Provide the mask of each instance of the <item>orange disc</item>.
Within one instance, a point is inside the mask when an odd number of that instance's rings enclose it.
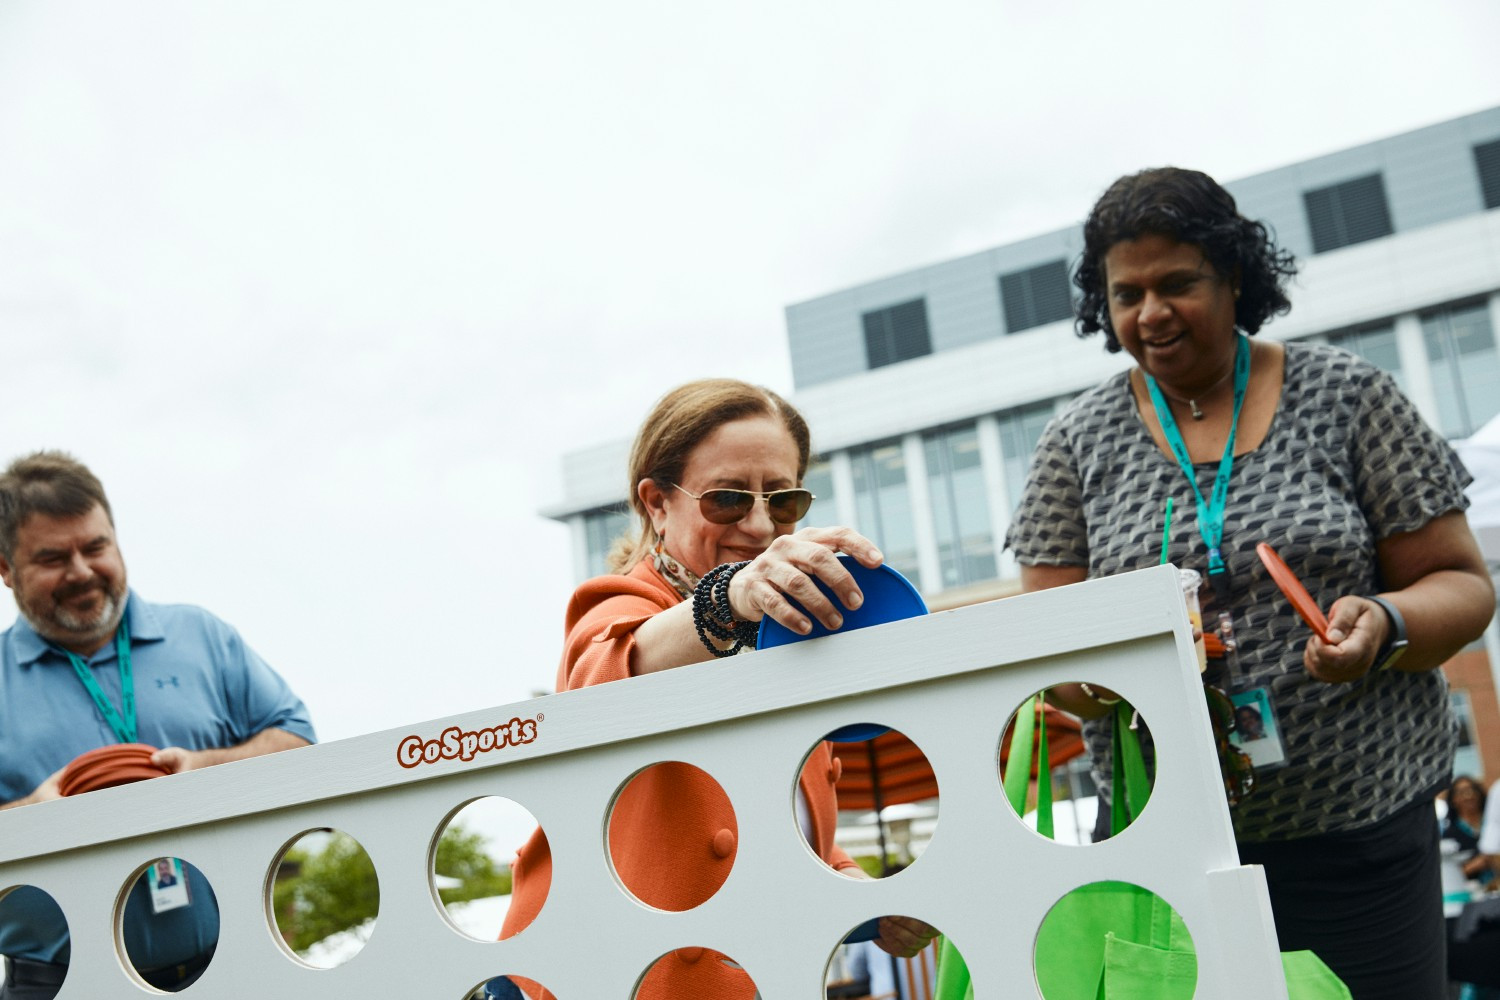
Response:
[[[1269,544],[1262,542],[1256,546],[1257,554],[1272,578],[1299,616],[1324,642],[1328,642],[1328,621],[1316,602],[1299,579]]]
[[[59,793],[66,796],[160,776],[167,773],[150,762],[156,748],[145,744],[131,743],[109,745],[85,752],[70,762],[59,779]]]

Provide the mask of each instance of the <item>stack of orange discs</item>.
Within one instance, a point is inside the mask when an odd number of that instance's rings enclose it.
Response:
[[[161,776],[170,773],[152,764],[151,759],[157,748],[139,743],[109,745],[85,752],[74,759],[66,768],[60,778],[60,795],[68,796]]]

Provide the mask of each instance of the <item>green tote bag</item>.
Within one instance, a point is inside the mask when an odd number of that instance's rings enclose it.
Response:
[[[1083,886],[1059,900],[1038,932],[1035,957],[1038,982],[1046,1000],[1191,1000],[1198,977],[1198,962],[1187,928],[1173,909],[1149,890],[1125,883],[1105,882]],[[1150,795],[1150,785],[1136,732],[1129,727],[1134,711],[1124,702],[1115,707],[1111,833],[1119,833],[1142,811]],[[1017,816],[1023,813],[1034,744],[1038,760],[1047,760],[1045,725],[1038,725],[1040,698],[1032,698],[1018,714],[1003,785]],[[1347,988],[1312,952],[1295,952],[1282,955],[1291,1000],[1351,1000]],[[973,987],[961,955],[945,936],[939,957],[936,1000],[974,1000]],[[1053,836],[1051,783],[1043,779],[1038,785],[1037,827],[1042,836]]]

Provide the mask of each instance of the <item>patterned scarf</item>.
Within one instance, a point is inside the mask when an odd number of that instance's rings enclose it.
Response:
[[[698,576],[665,551],[664,539],[659,539],[653,553],[654,567],[678,592],[684,600],[691,599],[699,582]]]

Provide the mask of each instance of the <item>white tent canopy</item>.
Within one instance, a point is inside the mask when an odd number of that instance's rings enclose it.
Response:
[[[1469,522],[1479,540],[1486,559],[1494,572],[1500,562],[1500,416],[1496,416],[1470,438],[1456,444],[1457,450],[1474,480],[1466,492],[1471,504],[1468,514]]]

